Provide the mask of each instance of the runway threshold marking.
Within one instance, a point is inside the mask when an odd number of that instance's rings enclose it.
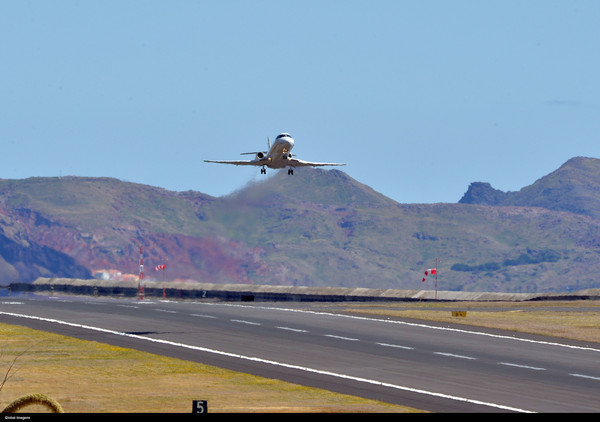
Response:
[[[196,346],[129,333],[122,332],[86,325],[73,323],[55,319],[34,316],[0,311],[0,315],[5,315],[15,317],[41,321],[79,328],[119,336],[132,338],[149,342],[168,345],[222,356],[250,361],[275,366],[343,379],[368,384],[441,398],[495,408],[510,411],[526,413],[535,413],[524,409],[452,395],[414,388],[370,379],[343,374],[312,368],[250,356],[248,356]]]

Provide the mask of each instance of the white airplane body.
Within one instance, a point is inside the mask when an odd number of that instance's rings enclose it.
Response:
[[[265,166],[274,169],[288,168],[288,174],[293,174],[293,169],[297,167],[337,166],[342,166],[346,163],[324,163],[303,161],[292,157],[291,151],[294,145],[294,141],[290,134],[286,133],[281,133],[276,138],[272,145],[268,138],[269,151],[261,152],[256,152],[242,153],[242,155],[255,154],[255,160],[237,161],[226,161],[204,160],[206,162],[213,163],[257,166],[262,167],[261,171],[262,175],[266,173]]]

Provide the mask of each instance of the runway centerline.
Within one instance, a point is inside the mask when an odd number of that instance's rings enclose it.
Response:
[[[323,370],[282,362],[259,358],[260,357],[249,356],[218,350],[161,339],[148,337],[141,335],[116,331],[94,326],[73,323],[56,319],[40,317],[22,314],[6,312],[0,312],[0,314],[15,317],[42,321],[57,324],[80,328],[112,335],[132,338],[140,340],[193,350],[266,364],[300,371],[313,373],[367,384],[371,384],[425,395],[474,404],[497,409],[525,413],[532,413],[531,411],[524,409],[452,395],[414,388],[391,383],[383,382],[376,380]]]

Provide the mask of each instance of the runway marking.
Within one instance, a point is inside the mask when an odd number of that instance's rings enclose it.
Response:
[[[203,318],[212,319],[217,319],[217,317],[211,315],[201,314],[191,314],[191,316]]]
[[[540,371],[547,370],[544,368],[536,367],[525,365],[511,363],[505,362],[499,362],[500,365],[502,365],[520,368],[527,369],[535,370]]]
[[[434,352],[434,354],[440,355],[448,357],[452,357],[462,359],[472,360],[476,360],[478,358],[463,355],[459,355],[450,353],[438,352]]]
[[[278,326],[274,328],[290,331],[297,332],[305,333],[308,332],[307,330],[291,328],[289,327],[284,327]]]
[[[395,348],[410,350],[414,350],[414,348],[412,347],[405,346],[392,344],[382,343],[375,343],[381,346]]]
[[[360,341],[359,339],[346,337],[334,335],[328,334],[323,335],[326,337],[327,337],[344,340],[349,341]]]
[[[173,313],[173,314],[177,313],[176,311],[160,309],[159,308],[155,308],[154,310],[159,312],[168,313]]]
[[[596,380],[600,381],[600,377],[597,377],[580,374],[568,374],[571,376],[583,378],[589,379]]]
[[[138,309],[139,307],[140,306],[130,305],[125,305],[119,304],[116,306],[127,308],[133,308]]]
[[[240,323],[251,325],[255,325],[258,326],[263,324],[259,323],[244,320],[232,319],[229,321]]]
[[[224,306],[271,310],[298,313],[302,313],[352,319],[376,322],[380,322],[422,328],[426,328],[435,330],[455,332],[501,339],[538,344],[548,345],[580,350],[585,350],[600,353],[600,348],[595,348],[583,346],[579,346],[561,343],[536,340],[497,334],[488,333],[480,331],[468,330],[456,328],[429,325],[422,323],[415,323],[398,320],[381,319],[352,315],[338,314],[327,312],[298,309],[261,306],[253,306],[234,304],[212,303],[203,302],[201,305],[212,306]]]
[[[5,312],[0,311],[1,315],[23,318],[42,321],[80,328],[114,335],[126,337],[198,351],[232,358],[236,358],[281,367],[338,378],[405,391],[446,399],[512,411],[528,413],[534,413],[527,410],[504,405],[440,393],[394,384],[379,381],[360,377],[353,376],[307,367],[264,359],[256,357],[236,354],[203,347],[190,345],[154,338],[147,337],[135,334],[120,332],[92,326],[77,324],[59,320],[28,315]]]

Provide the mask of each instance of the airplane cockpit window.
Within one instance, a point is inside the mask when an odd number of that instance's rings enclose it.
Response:
[[[279,139],[285,137],[289,137],[291,136],[287,133],[281,133],[283,134],[279,134],[276,139]]]

